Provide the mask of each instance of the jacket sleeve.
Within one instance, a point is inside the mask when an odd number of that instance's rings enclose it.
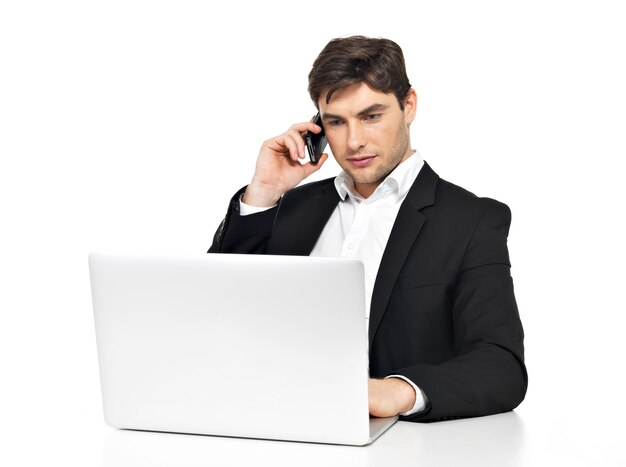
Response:
[[[241,217],[239,210],[239,200],[247,187],[242,187],[231,199],[226,215],[219,226],[214,236],[212,244],[207,253],[229,253],[252,254],[265,254],[278,208],[277,206],[262,212]]]
[[[486,415],[513,410],[524,398],[527,387],[527,372],[524,364],[523,331],[515,299],[507,246],[507,239],[511,218],[510,210],[506,205],[488,199],[488,206],[476,226],[464,254],[452,296],[452,318],[454,325],[454,342],[458,352],[456,357],[436,365],[419,364],[406,368],[398,369],[397,373],[407,377],[423,390],[429,401],[425,411],[403,418],[409,421],[426,421]]]

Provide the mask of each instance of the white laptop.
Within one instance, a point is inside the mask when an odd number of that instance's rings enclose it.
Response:
[[[391,426],[398,418],[370,418],[368,412],[368,359],[363,266],[360,260],[287,256],[216,254],[176,255],[91,253],[89,262],[105,421],[112,427],[157,431],[353,445],[368,445]]]

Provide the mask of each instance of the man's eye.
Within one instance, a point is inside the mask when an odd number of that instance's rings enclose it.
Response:
[[[381,114],[367,114],[365,118],[366,120],[371,121],[378,120],[381,116]]]
[[[332,120],[327,124],[330,126],[339,126],[342,122],[339,120]]]

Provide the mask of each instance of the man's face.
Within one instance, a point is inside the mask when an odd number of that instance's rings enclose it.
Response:
[[[320,98],[319,107],[328,141],[337,162],[350,176],[354,181],[357,192],[366,198],[370,196],[376,188],[398,164],[410,156],[411,152],[409,126],[415,116],[416,98],[415,92],[411,89],[405,100],[405,107],[402,111],[394,93],[386,94],[373,89],[364,83],[358,83],[341,89],[334,93],[330,102],[326,104],[324,95]]]

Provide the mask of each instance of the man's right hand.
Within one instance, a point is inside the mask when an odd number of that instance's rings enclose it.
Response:
[[[242,201],[247,204],[258,207],[269,207],[274,206],[285,192],[297,186],[300,182],[313,173],[319,170],[328,157],[325,152],[321,157],[316,165],[309,162],[302,164],[299,160],[305,158],[305,144],[303,136],[307,130],[318,134],[322,128],[311,122],[294,124],[284,133],[268,140],[263,143],[257,160],[255,173],[251,182],[246,189]]]

